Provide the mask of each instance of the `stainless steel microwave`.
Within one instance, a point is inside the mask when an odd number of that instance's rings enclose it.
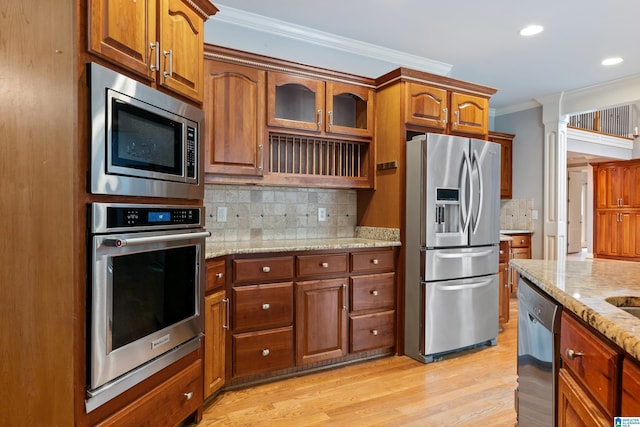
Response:
[[[95,63],[89,63],[87,68],[90,91],[91,141],[90,180],[90,192],[94,194],[120,195],[188,199],[202,199],[204,195],[202,147],[200,141],[204,113],[198,108]]]

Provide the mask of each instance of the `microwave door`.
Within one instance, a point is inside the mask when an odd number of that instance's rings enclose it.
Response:
[[[470,147],[472,205],[470,209],[471,217],[469,232],[470,245],[475,246],[497,244],[499,239],[500,197],[499,191],[500,173],[500,145],[485,141],[472,139]]]
[[[427,138],[423,144],[422,157],[422,176],[424,180],[422,199],[423,218],[425,222],[425,246],[430,248],[464,246],[468,245],[468,233],[470,224],[469,207],[472,195],[470,191],[470,171],[469,140],[465,138],[435,134],[427,134]]]

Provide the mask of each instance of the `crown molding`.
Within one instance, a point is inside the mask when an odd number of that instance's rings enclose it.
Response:
[[[402,66],[436,74],[448,76],[452,68],[450,64],[367,43],[325,32],[275,19],[251,13],[218,4],[219,12],[215,15],[216,20],[225,23],[297,41],[316,45],[391,63],[399,67]]]

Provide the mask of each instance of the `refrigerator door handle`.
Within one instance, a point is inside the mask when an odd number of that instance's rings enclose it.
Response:
[[[436,284],[436,288],[443,291],[457,291],[461,290],[478,288],[490,285],[494,281],[491,279],[478,282],[470,283],[466,284],[456,285]]]
[[[469,206],[467,206],[465,202],[466,198],[464,193],[461,199],[461,215],[465,214],[464,215],[463,227],[462,231],[465,235],[467,233],[470,223],[472,211],[473,201],[473,193],[472,188],[469,192]],[[471,169],[472,165],[468,154],[465,151],[463,159],[464,160],[462,168],[468,178],[469,182],[469,186],[472,187],[472,177],[471,175],[472,171]],[[461,173],[461,179],[465,180],[464,173]],[[465,188],[462,183],[460,184],[461,188]]]
[[[445,259],[468,258],[482,257],[491,255],[495,251],[491,250],[487,250],[478,252],[458,253],[438,253],[434,256],[437,258]]]
[[[473,227],[473,233],[476,234],[480,221],[482,215],[484,199],[484,195],[483,172],[481,167],[481,163],[479,160],[479,155],[475,149],[473,152],[473,156],[472,167],[474,163],[477,167],[478,173],[479,192],[478,213],[476,220],[475,218],[475,223]]]

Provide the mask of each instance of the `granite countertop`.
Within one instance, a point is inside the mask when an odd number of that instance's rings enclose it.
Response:
[[[627,352],[631,356],[640,362],[640,319],[608,303],[604,298],[617,297],[623,301],[628,297],[640,297],[640,263],[621,261],[553,261],[522,259],[511,260],[511,265],[542,290],[598,331]]]
[[[316,250],[353,249],[397,246],[401,246],[398,229],[363,227],[357,227],[355,237],[342,237],[307,239],[271,240],[229,241],[216,241],[211,238],[207,239],[205,255],[207,259],[219,256],[234,254],[255,254],[259,253]]]

